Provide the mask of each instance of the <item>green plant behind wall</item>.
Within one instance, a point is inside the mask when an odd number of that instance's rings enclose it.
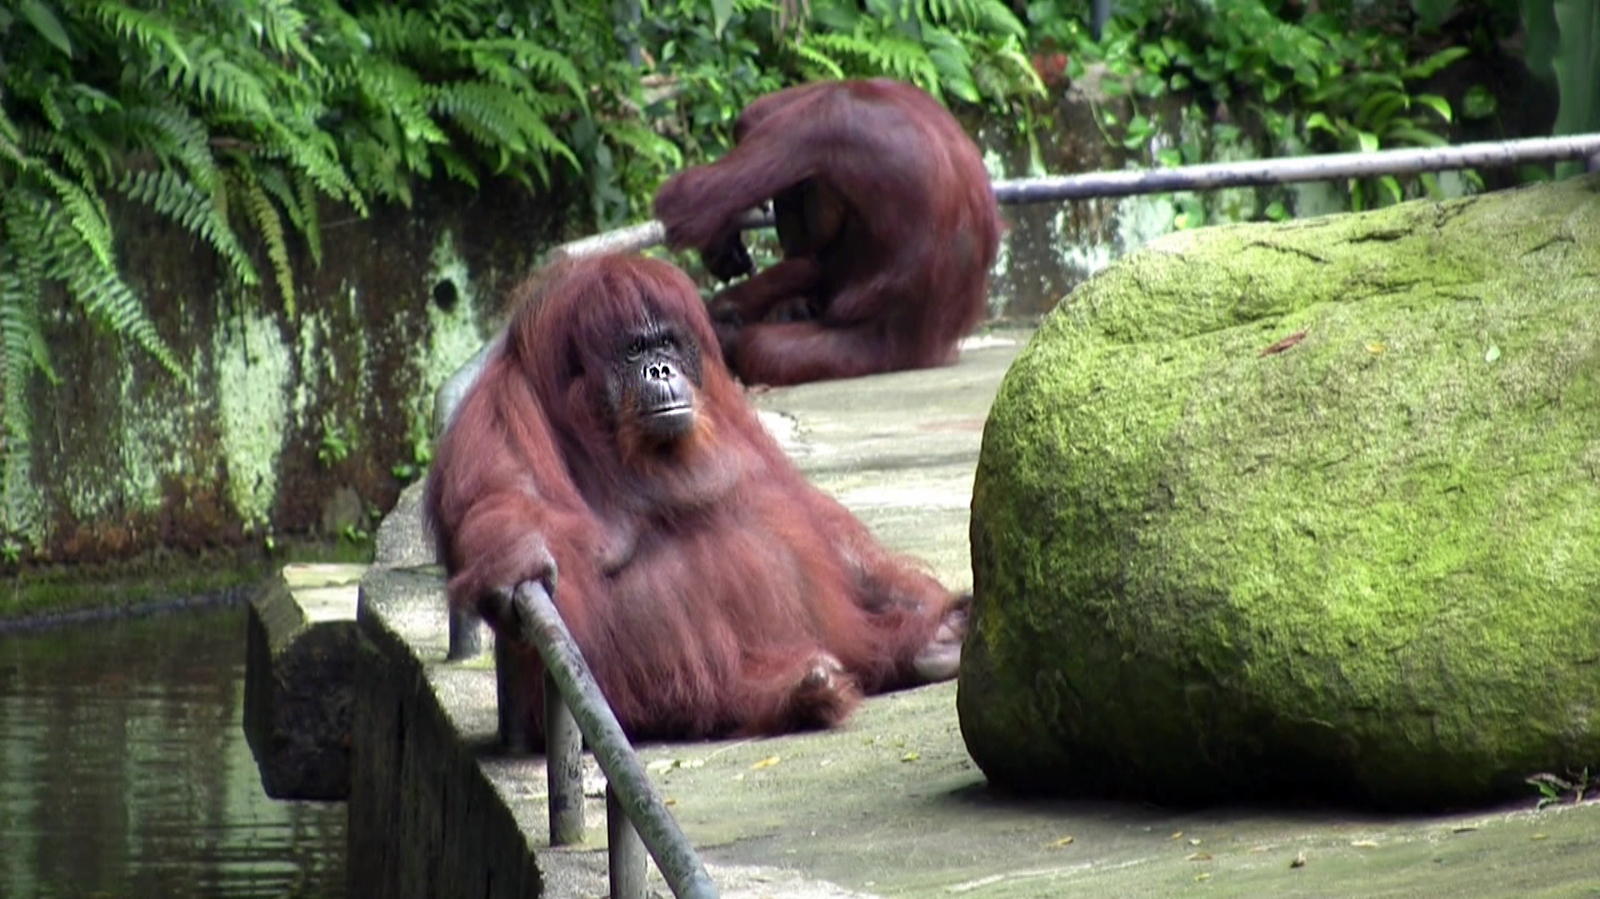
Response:
[[[1333,2],[1311,5],[1274,0],[1125,0],[1116,4],[1104,41],[1094,42],[1081,25],[1083,3],[1041,0],[1029,6],[1030,23],[1043,39],[1068,51],[1070,75],[1080,79],[1091,66],[1101,66],[1110,77],[1103,82],[1107,94],[1127,98],[1134,111],[1126,122],[1106,108],[1099,113],[1107,138],[1131,149],[1145,148],[1160,131],[1152,102],[1179,91],[1197,98],[1188,115],[1192,120],[1213,122],[1225,128],[1253,121],[1262,125],[1276,147],[1308,147],[1321,153],[1442,145],[1458,112],[1449,100],[1424,88],[1435,74],[1473,51],[1463,45],[1428,51],[1422,33],[1398,11],[1375,7],[1364,15],[1357,4]],[[1384,177],[1349,182],[1349,197],[1353,208],[1399,201],[1411,195],[1397,178]],[[1153,154],[1163,165],[1203,161],[1205,148],[1178,146]],[[1478,117],[1492,113],[1492,102],[1469,104],[1468,113]],[[1431,190],[1432,179],[1425,176],[1414,183]]]

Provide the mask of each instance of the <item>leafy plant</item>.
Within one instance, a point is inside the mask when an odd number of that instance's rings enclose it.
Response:
[[[1399,26],[1397,18],[1363,21],[1351,4],[1328,3],[1313,7],[1276,0],[1186,0],[1176,3],[1135,0],[1117,5],[1104,41],[1096,45],[1077,24],[1077,9],[1046,0],[1029,6],[1029,22],[1039,34],[1070,43],[1070,75],[1081,78],[1090,66],[1102,66],[1111,77],[1102,82],[1107,94],[1127,99],[1135,113],[1124,123],[1111,109],[1099,111],[1107,136],[1131,149],[1147,146],[1162,129],[1142,105],[1180,91],[1197,96],[1189,118],[1218,122],[1218,128],[1255,118],[1278,144],[1305,145],[1325,152],[1442,145],[1458,112],[1444,96],[1421,89],[1434,75],[1472,51],[1461,45],[1419,54],[1420,40]],[[1403,199],[1407,191],[1398,179],[1390,176],[1349,183],[1349,195],[1354,208]],[[1201,147],[1164,147],[1154,157],[1163,164],[1200,161]],[[1493,96],[1482,89],[1467,94],[1464,111],[1477,118],[1493,113]],[[1427,191],[1435,187],[1430,175],[1416,181]]]
[[[348,458],[351,448],[351,443],[342,426],[328,418],[324,418],[322,435],[317,452],[318,458],[324,466],[331,467]]]
[[[1541,795],[1536,804],[1537,809],[1564,801],[1569,801],[1574,804],[1582,803],[1587,796],[1600,789],[1600,776],[1594,776],[1587,767],[1575,773],[1570,773],[1565,777],[1549,773],[1539,773],[1525,779],[1527,783],[1535,787]]]

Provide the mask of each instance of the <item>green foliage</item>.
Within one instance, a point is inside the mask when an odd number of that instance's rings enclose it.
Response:
[[[1020,112],[1023,99],[1043,94],[1043,85],[1023,49],[1027,31],[1005,0],[824,0],[813,0],[792,21],[773,0],[735,0],[724,23],[715,8],[697,0],[658,0],[646,4],[641,48],[661,87],[649,112],[665,120],[669,132],[679,137],[689,156],[712,156],[727,148],[738,112],[756,97],[796,82],[826,78],[890,76],[915,83],[945,101],[981,105],[1000,112]]]
[[[323,431],[317,453],[319,461],[325,466],[331,468],[349,457],[351,450],[351,442],[344,427],[330,417],[323,417]]]
[[[1321,153],[1444,145],[1452,123],[1461,112],[1480,119],[1494,113],[1493,96],[1486,90],[1471,92],[1459,111],[1448,99],[1424,88],[1437,73],[1473,51],[1465,45],[1426,52],[1426,17],[1409,24],[1396,9],[1385,17],[1364,17],[1353,4],[1333,2],[1311,6],[1279,0],[1130,0],[1117,4],[1103,43],[1092,42],[1078,23],[1078,9],[1045,0],[1029,5],[1029,22],[1037,35],[1070,49],[1069,74],[1080,78],[1090,66],[1101,65],[1110,76],[1103,84],[1110,95],[1127,97],[1136,112],[1125,124],[1107,109],[1100,112],[1103,127],[1121,130],[1121,143],[1130,148],[1144,148],[1161,129],[1140,104],[1180,91],[1198,98],[1190,116],[1196,120],[1259,121],[1277,146],[1307,146]],[[1399,201],[1412,192],[1393,176],[1350,182],[1349,193],[1354,208]],[[1161,164],[1196,162],[1204,155],[1200,147],[1175,147],[1155,153]],[[1432,190],[1431,176],[1416,180],[1417,189]]]
[[[1555,134],[1576,134],[1600,131],[1600,8],[1591,0],[1520,0],[1527,40],[1527,57],[1530,70],[1541,78],[1554,80],[1559,92],[1560,104],[1554,129]],[[1570,162],[1556,167],[1557,176],[1571,175],[1581,169],[1580,163]]]

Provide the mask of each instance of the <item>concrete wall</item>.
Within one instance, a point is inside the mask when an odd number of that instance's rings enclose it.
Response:
[[[159,549],[186,555],[242,545],[262,548],[289,535],[364,535],[405,484],[392,470],[429,446],[432,392],[492,331],[505,288],[562,236],[562,200],[497,186],[477,194],[449,187],[420,198],[414,209],[379,209],[365,221],[335,210],[324,211],[322,265],[313,267],[299,240],[292,239],[298,298],[296,315],[288,315],[275,286],[246,292],[227,287],[213,253],[184,232],[139,208],[114,211],[122,267],[191,380],[187,388],[137,348],[111,338],[57,291],[48,295],[41,319],[59,383],[36,377],[29,395],[33,430],[28,475],[0,513],[0,539],[36,549],[21,556],[68,563],[124,559]]]

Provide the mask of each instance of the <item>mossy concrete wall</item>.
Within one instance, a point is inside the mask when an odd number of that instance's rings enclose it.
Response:
[[[185,386],[136,347],[108,335],[57,292],[49,295],[41,318],[59,383],[37,378],[30,393],[33,428],[29,491],[7,537],[32,548],[21,562],[81,563],[242,548],[265,552],[289,539],[307,535],[364,541],[411,475],[397,466],[414,465],[430,447],[433,391],[497,328],[502,295],[551,245],[569,237],[562,197],[536,197],[523,189],[497,186],[476,193],[445,188],[420,197],[414,209],[378,209],[366,220],[334,209],[324,212],[320,266],[292,239],[298,313],[290,317],[275,287],[232,290],[211,251],[181,230],[136,208],[115,212],[122,268],[189,376]]]

